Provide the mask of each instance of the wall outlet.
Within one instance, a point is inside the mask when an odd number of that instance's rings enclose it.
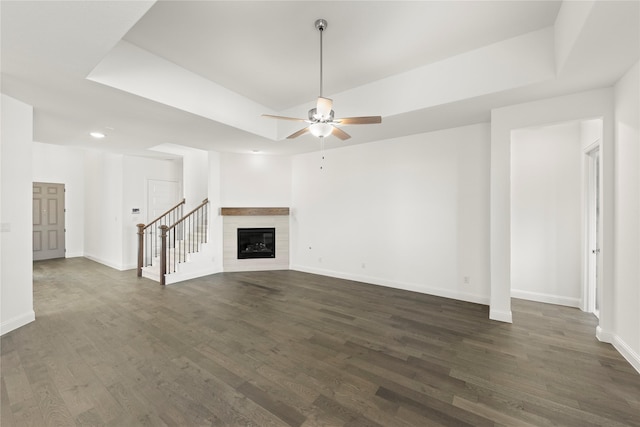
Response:
[[[468,284],[470,283],[470,279],[469,276],[464,276],[463,281],[464,284]]]
[[[366,264],[364,263],[362,263],[361,266],[361,268],[365,269],[366,268]]]

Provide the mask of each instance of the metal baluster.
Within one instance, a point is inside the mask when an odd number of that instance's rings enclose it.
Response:
[[[160,226],[161,230],[161,238],[162,240],[161,245],[162,255],[160,258],[160,270],[159,268],[160,275],[159,279],[161,285],[165,285],[165,281],[166,263],[167,259],[166,258],[167,253],[166,252],[166,231],[167,227],[164,225]]]

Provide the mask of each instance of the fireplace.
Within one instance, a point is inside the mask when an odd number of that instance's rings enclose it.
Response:
[[[275,228],[237,228],[237,259],[275,258],[275,241]]]
[[[223,270],[228,272],[249,271],[286,270],[290,268],[289,251],[290,226],[289,208],[283,207],[221,207],[220,212],[223,224]],[[243,229],[259,229],[258,242],[249,240],[243,243]],[[261,253],[246,251],[247,244],[264,243],[265,249],[271,244],[271,253],[265,251]],[[264,230],[272,233],[270,241],[264,241]],[[256,256],[268,256],[265,258],[257,258]],[[262,249],[262,245],[257,245]]]

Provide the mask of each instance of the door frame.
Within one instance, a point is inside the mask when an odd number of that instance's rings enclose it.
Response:
[[[583,149],[583,182],[584,196],[583,219],[584,228],[583,245],[583,285],[581,310],[591,313],[599,317],[601,307],[597,307],[596,301],[602,303],[602,255],[600,249],[603,235],[602,194],[603,189],[601,139],[599,138]],[[600,215],[596,215],[596,199],[599,203]],[[597,170],[595,156],[596,152],[598,156]]]

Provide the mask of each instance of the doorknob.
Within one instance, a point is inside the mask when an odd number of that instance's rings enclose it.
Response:
[[[600,249],[598,248],[593,250],[592,249],[592,254],[598,254],[600,253]]]

